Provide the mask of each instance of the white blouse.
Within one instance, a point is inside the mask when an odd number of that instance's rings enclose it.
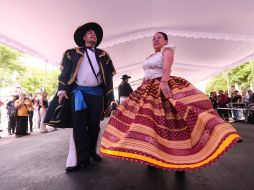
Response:
[[[173,50],[174,52],[175,47],[171,45],[165,45],[161,50],[161,51],[156,53],[149,57],[145,60],[143,65],[145,80],[152,79],[160,77],[162,77],[163,71],[163,57],[162,52],[163,52],[165,48],[169,48]]]

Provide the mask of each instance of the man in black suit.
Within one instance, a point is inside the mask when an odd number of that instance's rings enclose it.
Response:
[[[63,101],[70,101],[71,117],[67,115],[68,121],[60,125],[70,125],[70,120],[73,128],[73,139],[71,139],[70,146],[69,154],[66,165],[66,171],[70,172],[86,166],[90,163],[90,158],[94,161],[100,161],[103,159],[96,153],[96,148],[100,127],[100,121],[103,116],[104,111],[114,99],[113,88],[113,75],[115,74],[115,70],[112,61],[107,53],[103,50],[96,48],[101,43],[103,36],[103,30],[99,24],[92,22],[81,26],[74,32],[74,40],[79,47],[67,50],[64,54],[61,66],[62,71],[59,77],[58,90],[57,96],[59,105]],[[55,104],[53,100],[47,112],[53,114],[52,109],[57,109],[57,106],[52,106]],[[54,125],[57,121],[50,121],[49,116],[46,116],[44,123]],[[63,127],[71,127],[69,126],[60,126]]]
[[[122,79],[122,81],[118,87],[118,91],[119,101],[121,105],[125,100],[133,91],[133,90],[128,82],[129,78],[131,78],[131,77],[125,74],[124,74],[121,79]]]

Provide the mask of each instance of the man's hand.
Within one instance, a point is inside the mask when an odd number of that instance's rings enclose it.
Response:
[[[63,92],[58,95],[58,100],[59,104],[60,104],[63,98],[64,98],[68,99],[67,93],[65,92]]]
[[[169,98],[169,97],[171,93],[171,91],[169,87],[167,82],[161,81],[159,87],[163,94],[165,98]]]
[[[104,117],[110,117],[111,113],[112,109],[111,111],[111,107],[112,106],[108,105],[104,112]]]

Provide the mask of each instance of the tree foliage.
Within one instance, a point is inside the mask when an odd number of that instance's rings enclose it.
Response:
[[[59,71],[52,70],[48,71],[45,73],[43,69],[40,69],[31,67],[27,73],[19,78],[21,86],[27,91],[34,93],[39,91],[46,90],[47,92],[50,96],[56,93],[58,82],[57,78],[59,74]]]
[[[41,69],[30,66],[29,67],[22,65],[19,60],[19,57],[23,55],[23,54],[13,49],[12,49],[0,44],[0,81],[2,81],[2,83],[0,83],[0,87],[11,86],[15,87],[18,84],[16,83],[20,84],[22,89],[33,94],[37,91],[40,90],[40,91],[45,89],[48,93],[50,95],[56,94],[55,93],[57,89],[58,82],[57,78],[59,74],[59,71],[55,70],[50,70],[45,73],[43,68]]]
[[[226,73],[222,73],[210,79],[207,83],[205,89],[206,93],[209,94],[209,93],[214,91],[218,92],[219,90],[223,90],[223,91],[227,90],[227,84],[226,77]]]
[[[250,89],[251,85],[253,88],[254,84],[254,61],[244,64],[239,66],[227,72],[220,73],[220,74],[210,79],[207,84],[205,88],[206,93],[211,93],[209,92],[214,91],[218,92],[219,90],[223,90],[223,91],[227,90],[227,79],[228,77],[229,86],[235,86],[235,84],[243,91]]]
[[[0,81],[3,81],[0,83],[0,87],[7,86],[15,85],[16,81],[16,77],[25,73],[26,69],[18,60],[18,57],[21,56],[21,53],[13,49],[12,49],[0,44]]]

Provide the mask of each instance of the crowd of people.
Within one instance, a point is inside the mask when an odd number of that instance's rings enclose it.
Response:
[[[234,90],[231,94],[230,97],[227,91],[225,93],[223,90],[219,90],[219,92],[211,92],[209,97],[212,103],[213,107],[224,120],[229,120],[230,118],[232,122],[233,117],[236,120],[241,119],[240,117],[244,116],[239,113],[242,113],[238,110],[234,110],[232,113],[229,109],[228,110],[224,108],[230,108],[236,107],[241,108],[254,108],[254,94],[251,89],[246,92],[242,92],[241,95],[238,90]]]
[[[23,136],[30,135],[34,130],[38,130],[42,133],[47,133],[46,125],[43,122],[45,116],[47,111],[48,105],[48,95],[46,91],[41,92],[43,93],[36,93],[34,96],[30,93],[25,93],[21,92],[20,94],[14,94],[11,96],[11,100],[7,100],[5,104],[3,102],[1,107],[7,111],[2,113],[2,115],[6,112],[6,116],[8,125],[7,131],[8,129],[8,135],[15,135],[16,139]]]

